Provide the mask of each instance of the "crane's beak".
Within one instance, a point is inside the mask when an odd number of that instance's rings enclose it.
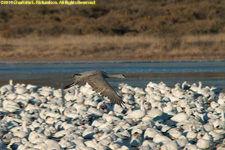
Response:
[[[122,74],[106,74],[106,77],[109,78],[127,78]]]

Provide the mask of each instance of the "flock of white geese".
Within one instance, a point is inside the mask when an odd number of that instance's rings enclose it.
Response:
[[[118,92],[114,91],[104,79],[108,77],[125,77],[122,75],[116,75],[112,76],[103,72],[97,71],[98,77],[93,78],[89,76],[84,78],[82,73],[74,75],[74,83],[66,86],[66,90],[49,87],[45,86],[41,87],[29,84],[15,84],[11,81],[6,85],[0,86],[0,149],[7,150],[15,149],[22,150],[89,150],[127,150],[131,149],[150,150],[178,150],[182,149],[189,150],[197,150],[210,149],[225,150],[225,119],[224,115],[225,107],[225,93],[221,93],[221,90],[215,87],[203,87],[201,83],[191,85],[186,82],[181,84],[177,83],[172,89],[162,82],[158,83],[149,82],[145,89],[137,87],[132,87],[123,83],[118,86]],[[101,81],[104,86],[100,88]]]

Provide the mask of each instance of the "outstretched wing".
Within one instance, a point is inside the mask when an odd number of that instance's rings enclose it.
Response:
[[[96,75],[88,76],[90,77],[86,78],[86,82],[88,82],[88,84],[92,87],[95,92],[100,93],[102,96],[106,97],[112,101],[112,102],[117,104],[121,106],[123,103],[122,99],[120,98],[114,90],[103,77],[102,74],[98,74],[100,75]]]

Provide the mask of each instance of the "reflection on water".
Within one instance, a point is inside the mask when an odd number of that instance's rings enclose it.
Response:
[[[33,84],[41,86],[51,86],[56,88],[60,88],[66,85],[72,81],[72,75],[75,73],[93,70],[100,70],[111,73],[123,73],[128,77],[125,79],[110,79],[109,82],[115,87],[117,87],[119,83],[123,82],[133,86],[136,86],[144,88],[151,81],[156,83],[163,82],[169,86],[173,86],[177,83],[182,83],[186,81],[190,83],[197,83],[198,81],[202,81],[203,85],[214,86],[222,88],[225,93],[225,61],[216,62],[210,61],[212,62],[111,62],[77,63],[0,63],[0,86],[7,84],[10,79],[14,79],[14,83],[18,83]]]

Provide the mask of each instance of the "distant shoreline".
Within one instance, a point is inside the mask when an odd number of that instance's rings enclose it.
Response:
[[[21,62],[41,62],[66,61],[70,62],[119,61],[216,61],[225,60],[225,1],[214,1],[210,0],[200,1],[176,1],[172,0],[162,1],[152,1],[146,0],[140,1],[98,0],[95,5],[76,5],[72,6],[64,5],[33,6],[23,5],[13,7],[9,5],[0,5],[0,61]]]
[[[0,61],[21,62],[51,62],[55,61],[68,62],[83,62],[90,61],[88,62],[111,61],[216,61],[225,60],[225,34],[218,34],[212,35],[207,35],[185,36],[175,37],[171,36],[167,37],[139,36],[97,36],[93,35],[79,36],[65,35],[57,37],[53,37],[49,36],[45,37],[41,37],[29,36],[21,38],[2,38],[0,42]]]
[[[98,63],[105,62],[111,63],[116,62],[198,62],[215,61],[225,61],[225,59],[217,60],[218,59],[201,60],[198,59],[194,60],[181,60],[177,59],[177,60],[172,59],[156,60],[144,60],[138,59],[134,60],[130,59],[114,59],[110,60],[102,59],[95,60],[97,59],[81,59],[63,58],[57,59],[57,58],[49,60],[47,60],[47,58],[32,59],[22,58],[23,59],[15,58],[11,58],[9,59],[0,59],[0,63],[89,63],[94,62]]]

